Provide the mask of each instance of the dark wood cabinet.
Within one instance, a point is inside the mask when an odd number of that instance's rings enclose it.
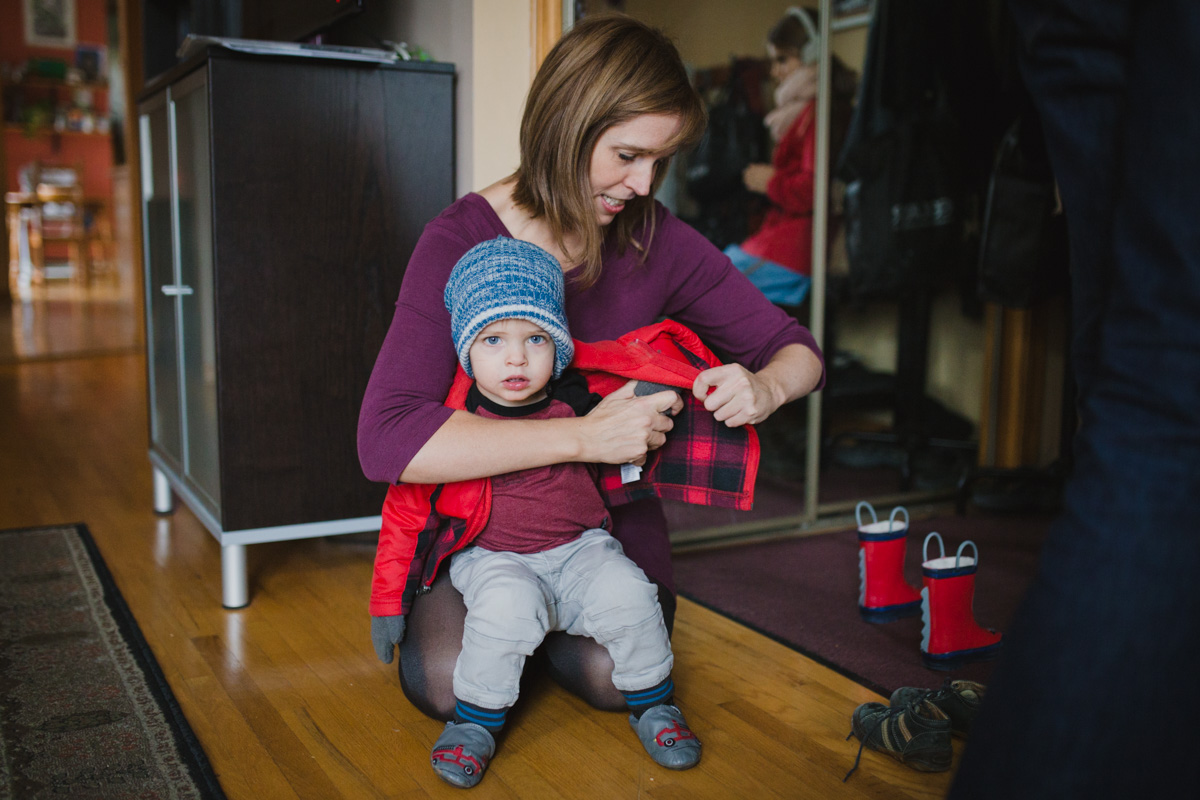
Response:
[[[243,547],[251,543],[376,529],[385,488],[363,478],[356,454],[356,422],[364,388],[391,317],[405,267],[424,225],[453,200],[453,66],[427,63],[370,64],[348,61],[243,54],[212,47],[153,82],[140,101],[151,446],[157,510],[169,510],[173,494],[183,499],[223,546],[225,605],[235,608],[248,602]]]

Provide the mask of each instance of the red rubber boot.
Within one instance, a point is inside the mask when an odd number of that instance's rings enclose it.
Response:
[[[903,575],[908,524],[908,511],[897,505],[887,522],[879,522],[872,505],[864,501],[856,506],[856,521],[858,526],[860,591],[858,604],[861,617],[867,622],[882,623],[917,615],[921,608],[921,596],[918,590],[907,584]],[[864,525],[861,517],[864,506],[870,513],[873,522]],[[903,514],[903,523],[898,522],[896,518],[899,513]]]
[[[963,541],[954,557],[946,557],[941,536],[931,532],[924,541],[922,567],[924,587],[921,593],[921,610],[923,623],[921,649],[925,667],[937,670],[952,670],[970,662],[993,658],[1001,645],[1002,634],[994,630],[983,628],[976,623],[973,610],[975,575],[978,565],[978,549],[972,541]],[[930,560],[927,551],[929,541],[936,536],[941,556]],[[974,557],[963,557],[963,550],[969,546],[976,552]]]

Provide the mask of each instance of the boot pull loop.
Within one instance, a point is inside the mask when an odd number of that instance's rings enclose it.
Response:
[[[974,552],[974,563],[977,568],[978,567],[979,561],[978,549],[972,540],[967,540],[961,543],[956,553],[955,569],[960,568],[963,550],[969,545]]]
[[[896,506],[893,510],[889,519],[889,527],[888,532],[891,533],[897,530],[895,523],[896,518],[898,513],[903,512],[904,521],[903,528],[906,529],[909,527],[909,515],[906,509],[902,506]]]
[[[940,553],[940,557],[945,557],[944,543],[939,533],[935,532],[931,532],[926,536],[923,544],[922,557],[922,562],[924,563],[929,561],[928,553],[927,551],[930,540],[936,537]]]
[[[855,513],[856,517],[856,522],[858,527],[863,527],[862,516],[862,509],[865,507],[870,513],[873,525],[878,522],[876,513],[872,505],[866,501],[861,501],[857,504]]]

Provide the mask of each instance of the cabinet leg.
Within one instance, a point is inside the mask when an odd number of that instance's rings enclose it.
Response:
[[[222,565],[222,603],[225,608],[233,609],[245,607],[249,603],[248,590],[248,581],[245,552],[246,545],[222,545],[221,561]]]
[[[174,497],[168,480],[165,474],[156,467],[152,467],[153,479],[153,508],[156,513],[165,514],[171,513],[174,509]]]

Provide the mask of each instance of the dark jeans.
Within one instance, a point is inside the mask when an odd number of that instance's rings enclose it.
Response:
[[[1009,0],[1026,48],[1022,71],[1040,113],[1066,211],[1072,251],[1073,359],[1079,394],[1080,427],[1075,441],[1075,470],[1065,492],[1065,507],[1043,549],[1040,571],[1010,631],[951,791],[951,798],[1076,798],[1195,796],[1199,785],[1196,755],[1200,740],[1200,531],[1191,513],[1200,509],[1200,4],[1194,0]]]

